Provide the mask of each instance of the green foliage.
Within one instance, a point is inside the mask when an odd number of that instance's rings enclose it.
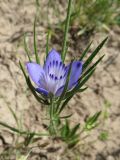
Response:
[[[107,140],[109,135],[108,131],[102,131],[99,136],[98,138],[102,141],[106,141]]]
[[[99,29],[102,28],[106,28],[110,25],[116,24],[120,24],[120,11],[119,13],[120,1],[118,0],[84,0],[75,0],[74,3],[74,10],[71,17],[71,24],[73,25],[77,25],[81,28],[85,30],[89,30],[95,28]]]
[[[79,141],[79,134],[77,133],[80,128],[80,124],[75,125],[73,128],[70,128],[70,124],[69,124],[68,120],[65,120],[65,123],[60,130],[61,130],[61,137],[64,141],[68,143],[68,147],[72,147],[78,143]]]
[[[98,126],[99,122],[98,124],[98,119],[101,113],[101,111],[100,111],[96,113],[92,116],[87,119],[85,125],[85,130],[89,131],[90,130],[91,130],[97,126]]]

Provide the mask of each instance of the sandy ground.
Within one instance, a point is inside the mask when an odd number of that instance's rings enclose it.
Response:
[[[91,136],[89,137],[86,145],[82,147],[80,146],[72,150],[63,151],[65,149],[60,142],[53,143],[52,140],[43,137],[40,141],[41,147],[35,150],[36,155],[29,157],[30,160],[46,159],[51,160],[63,159],[67,160],[69,159],[73,160],[80,156],[81,160],[120,160],[120,128],[119,130],[120,122],[120,52],[119,54],[120,46],[120,28],[114,27],[109,36],[109,40],[107,44],[103,48],[100,52],[106,54],[103,62],[99,66],[93,77],[88,82],[89,89],[83,93],[75,95],[73,99],[69,102],[68,107],[68,112],[74,113],[72,119],[72,123],[83,122],[86,117],[90,114],[94,114],[95,112],[100,110],[104,110],[106,105],[106,100],[111,106],[108,110],[109,114],[109,118],[105,120],[105,123],[100,126],[97,130],[93,132]],[[15,112],[26,128],[30,128],[31,130],[44,131],[43,122],[44,120],[43,115],[44,111],[44,107],[40,106],[28,89],[21,71],[19,67],[19,60],[21,60],[24,64],[27,60],[23,46],[23,33],[27,31],[29,36],[29,41],[28,41],[32,54],[33,52],[32,43],[33,45],[32,37],[32,33],[35,10],[34,1],[32,0],[27,1],[23,0],[0,0],[0,120],[14,126],[16,125],[15,121],[9,109],[10,106]],[[38,37],[39,51],[41,57],[41,63],[43,63],[43,53],[45,53],[46,28],[45,30],[46,22],[44,21],[45,15],[47,2],[41,0],[42,14],[40,17],[39,24],[37,28]],[[71,32],[70,36],[70,44],[68,60],[73,56],[78,57],[85,46],[87,42],[87,35],[81,37]],[[0,127],[0,151],[2,155],[4,148],[3,138],[6,144],[14,144],[14,137],[11,133],[4,131],[4,127]],[[91,37],[94,41],[91,52],[106,35],[105,33],[94,33]],[[61,38],[59,33],[51,43],[56,49],[60,50]],[[105,130],[109,133],[108,140],[106,141],[102,141],[97,138],[101,132]],[[50,10],[48,19],[53,26],[57,21],[56,17],[54,17],[53,10]],[[63,2],[61,2],[61,7],[62,9]],[[34,57],[33,53],[31,56]]]

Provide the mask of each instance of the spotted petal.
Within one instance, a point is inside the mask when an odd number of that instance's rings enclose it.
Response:
[[[26,65],[29,75],[35,84],[39,86],[40,85],[39,81],[41,76],[44,74],[44,70],[43,69],[39,64],[35,63],[31,62],[33,63],[29,63],[29,61]]]
[[[72,65],[71,71],[70,78],[68,86],[68,89],[70,89],[77,84],[77,82],[81,75],[82,71],[82,63],[83,65],[82,61],[74,61]],[[68,65],[68,67],[69,67],[69,66]]]
[[[48,54],[48,55],[46,59],[46,61],[44,67],[45,72],[48,73],[48,67],[50,64],[50,62],[54,62],[52,61],[59,63],[62,61],[61,58],[60,54],[54,49],[52,49]]]

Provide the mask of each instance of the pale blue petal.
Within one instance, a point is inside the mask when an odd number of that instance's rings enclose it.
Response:
[[[47,96],[49,93],[48,91],[42,88],[36,88],[36,91],[39,93],[41,93]]]
[[[77,82],[81,75],[82,71],[83,62],[81,61],[74,61],[72,64],[71,72],[70,76],[69,85],[68,83],[68,88],[69,90],[74,86],[78,83]]]
[[[41,76],[44,74],[44,70],[43,69],[39,64],[35,63],[31,62],[33,63],[28,62],[26,65],[30,78],[34,81],[33,82],[39,86],[40,85],[39,81]]]
[[[48,67],[50,67],[50,65],[54,60],[54,63],[58,64],[59,63],[63,60],[61,60],[61,55],[54,49],[52,49],[48,54],[47,59],[46,57],[46,61],[43,68],[44,68],[44,69],[48,74]]]
[[[62,86],[56,91],[55,96],[57,97],[61,95],[64,89],[64,86]]]

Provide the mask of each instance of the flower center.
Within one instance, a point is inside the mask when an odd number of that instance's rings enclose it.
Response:
[[[55,61],[53,59],[53,61],[49,63],[48,68],[48,74],[51,79],[56,80],[60,80],[65,77],[67,69],[67,67],[65,67],[65,65],[60,61],[61,62]]]

